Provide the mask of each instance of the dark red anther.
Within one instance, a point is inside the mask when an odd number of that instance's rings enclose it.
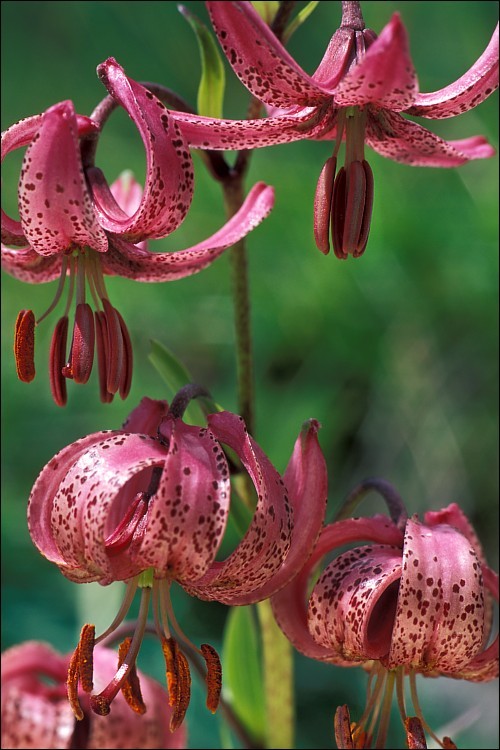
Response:
[[[350,162],[347,173],[344,167],[339,172],[335,180],[332,202],[332,238],[335,255],[341,259],[346,259],[350,253],[354,257],[359,257],[365,250],[369,234],[373,202],[374,185],[372,172],[367,160]]]
[[[329,236],[330,232],[330,219],[332,204],[332,198],[336,169],[336,165],[337,161],[336,157],[330,157],[325,163],[321,171],[317,184],[314,202],[314,233],[316,245],[320,251],[326,255],[330,250]]]
[[[124,399],[128,396],[130,389],[132,380],[133,362],[133,352],[131,340],[127,327],[120,313],[115,308],[115,312],[119,321],[123,339],[124,355],[124,359],[122,373],[120,378],[119,393],[121,398]]]
[[[113,394],[109,393],[107,389],[107,373],[108,351],[108,330],[105,312],[95,311],[95,323],[96,343],[98,367],[99,384],[100,394],[100,399],[102,403],[109,403],[113,401]]]
[[[84,384],[89,380],[93,365],[95,341],[95,334],[94,317],[91,307],[86,303],[79,303],[76,308],[75,319],[70,357],[72,377],[76,383]]]
[[[35,319],[32,310],[21,310],[18,315],[15,326],[14,350],[17,374],[18,378],[23,382],[31,382],[35,376],[34,351],[34,339]]]
[[[119,319],[117,313],[108,300],[104,298],[102,301],[107,324],[108,340],[107,355],[106,359],[107,365],[106,369],[107,377],[106,388],[109,393],[114,394],[119,390],[124,364],[124,347],[122,331]]]
[[[56,404],[63,407],[67,401],[66,381],[63,372],[66,365],[66,351],[68,327],[68,316],[63,316],[56,325],[52,337],[49,358],[49,368],[50,386],[53,398]]]

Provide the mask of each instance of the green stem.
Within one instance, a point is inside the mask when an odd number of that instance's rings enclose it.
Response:
[[[266,721],[267,725],[266,740],[266,748],[294,748],[294,722],[295,718],[294,699],[293,653],[291,644],[276,624],[269,599],[257,604],[262,637],[263,657],[264,689],[266,700]]]

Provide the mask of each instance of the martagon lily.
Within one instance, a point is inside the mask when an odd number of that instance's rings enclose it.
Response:
[[[426,748],[425,731],[442,747],[456,747],[449,738],[439,739],[425,721],[417,696],[416,676],[445,676],[477,682],[490,681],[498,676],[498,634],[493,642],[489,642],[492,618],[492,596],[498,601],[498,577],[487,565],[481,545],[467,517],[455,502],[442,510],[425,512],[422,522],[416,515],[409,519],[401,500],[393,488],[384,480],[372,479],[360,484],[347,501],[348,512],[369,492],[375,490],[387,500],[391,517],[383,515],[341,519],[324,527],[313,553],[295,579],[272,598],[273,612],[282,630],[298,650],[309,657],[343,667],[363,666],[370,674],[365,713],[351,725],[347,705],[338,709],[334,720],[338,748],[385,747],[394,685],[400,714],[405,727],[409,747]],[[311,592],[309,584],[322,559],[333,552],[337,555],[324,569]],[[409,716],[405,704],[404,681],[409,676],[414,716]]]
[[[221,685],[221,668],[216,652],[208,643],[196,648],[183,633],[176,620],[170,600],[171,583],[178,582],[190,595],[231,605],[249,604],[267,598],[288,582],[312,550],[323,523],[327,494],[326,466],[317,438],[318,422],[310,419],[299,434],[286,472],[282,478],[247,431],[241,417],[226,411],[207,415],[207,428],[186,424],[181,417],[190,398],[205,393],[198,386],[186,386],[170,404],[145,398],[129,417],[123,430],[94,433],[64,448],[42,470],[31,492],[27,519],[32,540],[42,554],[57,565],[65,576],[76,583],[125,581],[127,586],[123,604],[111,626],[96,639],[92,625],[85,625],[72,662],[68,684],[75,715],[80,716],[76,687],[79,682],[87,693],[92,692],[91,667],[93,646],[113,634],[125,617],[138,587],[141,591],[140,611],[132,640],[123,650],[120,667],[105,688],[89,697],[93,711],[105,716],[120,689],[130,692],[134,702],[137,692],[129,680],[146,627],[149,605],[152,598],[156,631],[161,641],[166,662],[173,730],[181,724],[189,703],[190,679],[188,662],[176,639],[183,641],[189,655],[206,660],[207,708],[216,711]],[[257,493],[253,519],[238,546],[225,560],[216,560],[231,506],[230,468],[246,472]],[[232,456],[229,464],[222,446],[229,448]]]
[[[310,77],[292,57],[249,2],[215,1],[206,2],[212,23],[226,57],[236,74],[253,95],[267,107],[268,117],[247,120],[219,120],[178,112],[172,113],[192,147],[204,149],[234,149],[255,148],[305,139],[331,139],[335,141],[332,155],[326,162],[319,177],[314,204],[314,237],[318,248],[326,255],[330,249],[330,233],[335,255],[342,259],[360,256],[365,250],[369,233],[374,191],[372,171],[365,157],[365,143],[383,156],[413,166],[456,167],[470,160],[490,157],[495,153],[484,137],[478,136],[447,142],[403,115],[413,115],[430,119],[454,117],[475,107],[488,97],[498,86],[498,26],[484,52],[469,70],[452,84],[432,93],[421,93],[410,53],[407,33],[399,14],[395,13],[378,37],[372,30],[366,29],[358,2],[342,2],[342,21],[315,72]],[[338,153],[343,140],[345,144],[345,164],[337,173]]]
[[[76,115],[72,101],[59,102],[42,113],[16,123],[2,134],[2,159],[14,149],[27,146],[20,177],[18,194],[20,222],[2,213],[2,266],[10,275],[33,284],[60,279],[52,305],[36,321],[32,310],[21,310],[16,323],[15,352],[18,375],[26,383],[34,379],[34,327],[57,306],[65,287],[69,286],[66,307],[54,330],[50,354],[50,379],[53,398],[59,406],[67,401],[66,378],[82,384],[89,379],[97,350],[101,401],[109,402],[118,391],[123,399],[128,395],[132,376],[132,345],[124,319],[110,303],[103,276],[118,275],[144,282],[166,282],[195,274],[211,264],[222,252],[257,226],[269,214],[274,201],[273,189],[259,182],[252,188],[240,210],[215,234],[190,248],[174,252],[150,252],[145,246],[146,240],[162,238],[172,233],[186,217],[193,195],[193,167],[187,143],[164,105],[147,89],[125,75],[123,68],[111,57],[98,67],[98,75],[110,93],[89,118]],[[144,191],[139,197],[136,186],[123,185],[124,177],[109,188],[102,171],[93,164],[97,140],[107,118],[114,107],[122,106],[136,125],[145,146],[147,168]],[[67,352],[68,320],[73,298],[75,307],[71,344]],[[88,301],[89,294],[94,303],[95,313]]]
[[[2,653],[1,678],[2,748],[6,750],[53,749],[84,750],[97,747],[103,750],[152,748],[163,749],[172,748],[179,749],[187,747],[186,731],[184,726],[171,733],[169,729],[170,710],[164,688],[152,679],[140,674],[143,696],[149,710],[144,714],[130,712],[123,694],[117,697],[112,716],[104,718],[96,715],[90,709],[88,696],[81,690],[79,696],[84,717],[81,722],[76,720],[67,699],[66,683],[71,656],[58,653],[48,643],[29,641],[12,647]],[[106,684],[116,671],[116,654],[111,650],[99,645],[94,652],[94,676],[97,683]]]

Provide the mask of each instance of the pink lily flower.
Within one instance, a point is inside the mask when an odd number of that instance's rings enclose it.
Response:
[[[254,186],[238,213],[212,236],[188,249],[175,252],[149,252],[144,245],[146,240],[165,237],[174,231],[184,219],[191,204],[193,189],[193,165],[184,137],[162,103],[144,87],[126,76],[122,68],[112,57],[98,67],[98,74],[110,93],[113,104],[123,107],[136,125],[145,146],[147,168],[144,192],[139,196],[137,187],[133,186],[133,197],[127,198],[119,181],[110,189],[101,171],[93,165],[93,154],[102,122],[110,114],[97,107],[92,119],[76,115],[72,102],[66,101],[52,106],[44,113],[20,121],[2,134],[2,158],[16,148],[27,146],[19,184],[19,222],[3,214],[2,239],[2,266],[8,273],[30,284],[60,279],[53,303],[37,321],[31,310],[22,310],[16,323],[15,352],[19,378],[28,382],[34,378],[34,328],[56,307],[66,284],[69,288],[65,311],[55,327],[50,354],[50,382],[55,403],[63,406],[67,401],[66,378],[82,384],[89,380],[97,349],[101,401],[110,402],[117,391],[123,399],[128,395],[132,374],[132,346],[125,322],[109,300],[104,281],[104,275],[119,275],[145,282],[171,281],[197,273],[212,263],[221,253],[255,228],[270,213],[274,198],[273,189],[260,182]],[[72,339],[67,353],[68,319],[73,297],[75,308]],[[95,306],[95,313],[88,301],[88,291]]]
[[[131,711],[123,695],[117,696],[112,717],[103,718],[96,715],[90,710],[88,696],[81,692],[80,698],[85,721],[77,722],[67,699],[66,682],[71,655],[60,655],[46,643],[32,641],[15,646],[3,652],[1,670],[2,749],[11,750],[28,750],[32,748],[89,750],[93,748],[103,750],[134,748],[186,748],[186,730],[183,726],[172,733],[169,729],[170,710],[164,689],[155,681],[141,674],[142,690],[149,709],[144,716]],[[116,655],[109,649],[99,646],[94,650],[94,675],[96,682],[106,683],[116,670]]]
[[[342,25],[334,34],[316,71],[310,77],[291,56],[249,2],[208,1],[207,6],[211,20],[223,50],[237,76],[255,97],[267,106],[269,116],[261,119],[241,121],[211,119],[179,112],[172,113],[192,147],[216,149],[256,148],[304,139],[334,139],[333,155],[326,162],[319,177],[314,204],[314,235],[317,246],[325,254],[329,253],[331,236],[334,252],[340,259],[363,254],[367,244],[373,201],[373,175],[364,153],[365,143],[384,157],[412,166],[455,167],[473,159],[492,157],[495,152],[482,135],[455,141],[446,141],[402,115],[415,115],[430,119],[441,119],[455,116],[476,107],[498,87],[498,25],[485,51],[468,71],[456,81],[436,92],[420,93],[409,47],[407,33],[398,13],[394,14],[379,36],[365,27],[358,2],[343,2]],[[345,140],[345,165],[337,172],[338,151]]]
[[[309,419],[298,439],[283,479],[248,433],[241,418],[226,411],[208,415],[208,427],[189,426],[181,419],[188,400],[202,391],[193,386],[181,391],[171,404],[144,398],[120,430],[94,433],[64,448],[42,470],[31,492],[28,511],[29,530],[34,544],[67,578],[78,583],[97,581],[103,585],[119,580],[128,582],[123,606],[111,626],[94,641],[92,626],[85,626],[75,657],[73,683],[83,679],[84,665],[91,660],[93,645],[113,633],[126,615],[138,586],[141,590],[141,607],[135,634],[120,669],[105,688],[90,698],[93,711],[105,715],[135,662],[146,624],[150,601],[152,597],[156,630],[166,658],[170,700],[173,709],[172,728],[181,724],[189,703],[189,666],[171,631],[186,643],[190,656],[202,655],[207,667],[207,707],[215,712],[219,699],[221,670],[216,651],[206,643],[198,650],[181,631],[173,612],[169,593],[173,580],[194,596],[227,604],[247,604],[264,599],[286,584],[302,565],[319,535],[326,506],[326,467],[316,436],[319,424]],[[253,519],[237,548],[223,562],[215,559],[226,528],[231,500],[230,465],[220,444],[234,452],[254,486],[257,498]],[[290,547],[296,523],[300,531],[300,544]]]
[[[390,713],[392,691],[396,683],[399,710],[409,739],[415,741],[424,729],[443,747],[454,747],[447,738],[441,742],[425,722],[417,697],[416,675],[453,677],[477,682],[488,681],[498,676],[498,637],[488,646],[491,627],[491,596],[498,600],[498,577],[488,566],[476,534],[458,505],[452,504],[442,510],[426,512],[422,522],[415,516],[407,520],[404,512],[392,519],[384,515],[345,519],[327,525],[323,530],[314,551],[303,568],[291,583],[272,598],[273,611],[281,629],[299,651],[312,658],[344,667],[363,666],[370,674],[366,711],[352,726],[347,707],[338,708],[335,723],[338,748],[371,747],[376,719],[381,713],[375,747],[384,747]],[[339,553],[325,568],[310,594],[308,584],[322,557],[333,552]],[[408,717],[405,707],[404,680],[407,674],[409,678],[415,717]],[[349,544],[358,545],[347,551],[339,551]],[[409,747],[427,747],[423,744],[409,744]]]

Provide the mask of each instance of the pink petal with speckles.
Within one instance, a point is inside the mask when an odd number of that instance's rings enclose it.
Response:
[[[475,657],[457,673],[453,676],[466,679],[475,682],[491,681],[499,676],[499,634],[497,633],[496,637],[492,643]],[[482,571],[484,584],[487,591],[498,603],[499,599],[499,580],[498,575],[487,566],[482,564]]]
[[[9,248],[2,244],[1,247],[1,263],[3,270],[19,280],[31,283],[40,283],[52,281],[60,276],[61,266],[61,258],[59,255],[45,256],[40,255],[30,248]]]
[[[165,466],[156,495],[152,498],[147,524],[138,556],[144,567],[155,566],[158,575],[171,575],[182,583],[195,581],[203,575],[214,559],[226,526],[230,500],[230,486],[229,471],[224,453],[210,429],[188,425],[180,419],[168,417],[161,423],[160,430],[166,456]]]
[[[401,574],[401,550],[396,547],[376,545],[357,547],[339,555],[328,565],[315,585],[309,601],[308,614],[309,629],[315,641],[326,648],[331,649],[343,659],[359,661],[385,658],[390,651],[392,631],[398,598],[399,579]]]
[[[287,554],[290,546],[292,516],[286,487],[282,479],[258,445],[248,434],[242,418],[227,411],[208,416],[208,424],[218,440],[234,450],[249,474],[257,493],[257,504],[252,521],[244,537],[235,550],[225,561],[214,563],[204,578],[185,588],[190,592],[203,599],[216,600],[226,604],[232,604],[234,599],[242,603],[241,597],[246,595],[245,604],[259,599],[251,595],[276,574]]]
[[[75,245],[80,247],[89,246],[100,252],[107,251],[107,238],[95,218],[85,181],[79,150],[77,122],[72,102],[66,101],[49,108],[44,114],[40,125],[25,154],[19,188],[19,210],[23,231],[30,246],[39,254],[47,256],[66,251]]]
[[[139,184],[130,171],[126,170],[120,174],[118,178],[111,184],[110,189],[112,195],[118,205],[123,211],[128,218],[138,210],[142,199],[143,191],[143,187]],[[143,250],[147,250],[147,241],[145,240],[136,244]]]
[[[438,525],[431,528],[411,519],[407,522],[403,555],[403,568],[391,649],[388,660],[388,668],[404,665],[423,671],[438,671],[444,674],[454,674],[474,658],[481,649],[484,625],[484,590],[480,562],[468,539],[448,525]]]
[[[66,577],[79,582],[98,580],[102,585],[117,580],[126,580],[145,570],[149,564],[142,559],[139,549],[141,538],[117,554],[109,555],[105,542],[123,519],[138,490],[138,476],[141,480],[140,490],[146,492],[149,486],[153,467],[163,467],[167,459],[167,451],[158,441],[146,436],[117,431],[106,434],[101,441],[93,443],[90,450],[81,453],[63,478],[52,500],[51,519],[53,539],[65,563],[60,569]],[[127,485],[133,481],[132,489]]]
[[[122,240],[117,236],[110,239],[110,250],[103,259],[103,267],[107,273],[132,278],[137,281],[154,282],[175,280],[195,274],[208,266],[221,255],[224,250],[234,244],[260,224],[271,211],[274,201],[274,189],[262,183],[257,183],[251,190],[239,211],[217,232],[207,239],[188,249],[179,251],[156,253],[141,249]]]
[[[454,142],[447,142],[420,125],[404,118],[399,114],[386,111],[375,116],[369,113],[367,126],[366,141],[377,153],[398,162],[415,166],[442,167],[454,167],[459,166],[472,159],[491,157],[494,153],[494,149],[481,136]]]
[[[353,666],[357,663],[343,658],[338,652],[317,642],[309,630],[307,618],[307,604],[310,578],[322,557],[336,548],[353,542],[368,541],[378,544],[385,544],[402,548],[404,534],[385,516],[380,515],[369,518],[348,519],[326,526],[322,532],[312,554],[299,574],[283,589],[272,597],[271,601],[276,620],[287,637],[300,652],[311,658],[332,662],[341,666]]]
[[[65,559],[59,550],[54,540],[51,517],[54,497],[58,491],[60,484],[75,461],[90,448],[111,433],[107,430],[89,435],[67,446],[54,456],[41,471],[31,491],[28,506],[28,527],[33,542],[44,557],[60,566],[65,564]]]
[[[161,400],[154,400],[144,396],[138,406],[134,408],[125,421],[122,428],[124,431],[157,437],[158,426],[168,411],[168,402]]]
[[[206,3],[213,26],[223,50],[235,73],[256,98],[263,102],[276,106],[308,105],[322,103],[327,98],[323,90],[294,60],[255,10],[250,2],[210,2]]]
[[[106,717],[97,716],[90,709],[88,696],[81,692],[79,696],[86,720],[80,722],[76,721],[67,698],[66,690],[69,656],[57,653],[47,643],[31,641],[11,648],[2,653],[2,721],[1,746],[6,749],[33,748],[61,749],[78,747],[130,749],[140,747],[158,749],[186,747],[186,731],[184,726],[171,733],[169,727],[171,713],[166,692],[161,685],[138,671],[142,695],[147,708],[146,714],[141,716],[132,712],[121,693],[115,699],[111,713]],[[116,653],[99,645],[93,650],[94,686],[98,691],[111,680],[116,671]]]
[[[191,147],[203,149],[213,149],[226,150],[265,147],[314,137],[315,134],[324,130],[324,119],[330,115],[326,106],[322,108],[299,108],[292,112],[274,117],[244,120],[231,120],[217,119],[175,111],[170,113],[173,119],[178,122],[185,137]]]
[[[474,108],[487,98],[498,87],[499,45],[499,28],[498,23],[489,44],[481,56],[467,72],[455,82],[435,92],[417,94],[411,107],[407,110],[408,114],[434,119],[441,119],[455,116]]]
[[[12,151],[29,145],[37,133],[43,121],[43,114],[27,117],[16,123],[3,132],[1,138],[1,161]],[[22,246],[28,244],[20,221],[15,220],[8,216],[2,209],[2,220],[1,225],[2,241],[9,245]],[[79,136],[89,135],[98,132],[98,126],[88,117],[76,115],[76,125]]]
[[[191,204],[193,191],[193,167],[189,150],[177,123],[171,118],[167,109],[152,93],[125,75],[122,67],[113,58],[109,58],[97,67],[98,75],[112,96],[127,112],[138,128],[146,150],[146,182],[143,195],[139,206],[132,216],[128,217],[117,204],[100,170],[94,168],[88,169],[88,177],[101,224],[106,230],[123,235],[132,242],[164,237],[173,232],[183,221]]]
[[[334,93],[335,103],[342,106],[362,106],[370,103],[395,111],[406,110],[413,102],[418,89],[417,80],[409,50],[407,33],[398,13],[395,13],[391,19],[357,65],[353,66],[338,85]]]
[[[303,566],[311,553],[321,529],[326,509],[327,493],[327,473],[325,460],[318,442],[317,433],[320,426],[316,420],[309,420],[304,426],[296,441],[292,455],[283,478],[293,514],[292,540],[290,550],[278,571],[260,588],[255,589],[249,594],[231,595],[231,605],[243,605],[268,598],[286,585]]]

